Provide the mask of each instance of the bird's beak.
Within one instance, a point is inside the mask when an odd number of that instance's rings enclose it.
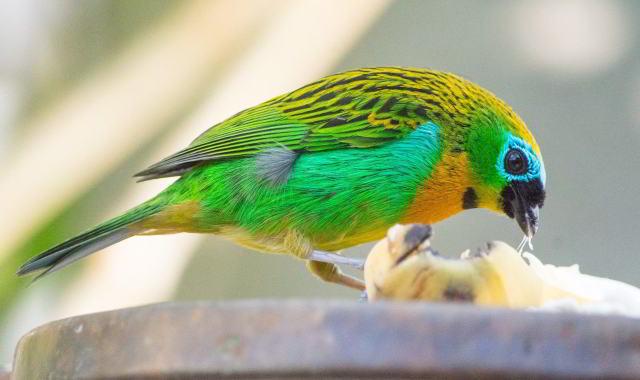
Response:
[[[530,207],[523,202],[515,202],[518,203],[514,205],[515,218],[519,226],[524,233],[528,238],[532,238],[538,230],[539,222],[539,206]]]
[[[503,193],[503,205],[505,213],[510,217],[515,219],[521,229],[528,238],[532,238],[537,231],[540,223],[539,211],[542,206],[545,197],[545,193],[542,184],[534,182],[515,182],[508,186]]]

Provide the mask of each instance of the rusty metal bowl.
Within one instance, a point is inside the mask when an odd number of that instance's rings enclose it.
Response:
[[[342,301],[257,301],[165,303],[74,317],[46,324],[24,336],[16,349],[13,379],[76,378],[92,379],[219,378],[286,379],[294,378],[325,379],[397,378],[448,379],[479,378],[493,379],[520,378],[561,379],[640,379],[640,320],[621,317],[590,316],[571,313],[530,312],[468,305],[388,302],[371,304]]]

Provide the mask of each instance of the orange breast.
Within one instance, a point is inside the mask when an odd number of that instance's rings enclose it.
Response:
[[[429,179],[425,181],[421,189],[419,190],[413,203],[404,217],[401,222],[404,223],[425,223],[429,224],[438,222],[451,216],[463,210],[462,205],[462,201],[464,193],[471,185],[467,153],[453,154],[449,152],[444,152],[442,161],[435,168]]]

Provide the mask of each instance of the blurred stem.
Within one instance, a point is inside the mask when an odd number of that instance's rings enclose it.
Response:
[[[4,236],[0,241],[0,320],[30,280],[16,279],[14,272],[33,252],[69,237],[65,219],[75,203],[117,167],[130,159],[131,154],[154,138],[164,128],[196,103],[194,97],[210,87],[211,80],[236,57],[251,40],[251,36],[263,24],[265,14],[277,7],[265,0],[238,2],[232,0],[198,1],[181,2],[179,7],[135,38],[109,61],[99,66],[85,79],[49,107],[33,117],[25,128],[27,132],[20,144],[16,144],[9,161],[0,168],[0,192],[3,196],[3,217],[0,221]],[[104,203],[98,209],[103,212]],[[82,229],[90,227],[84,223]]]

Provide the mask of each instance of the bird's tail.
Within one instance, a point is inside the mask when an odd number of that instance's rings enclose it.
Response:
[[[99,250],[142,232],[139,228],[135,228],[135,224],[159,212],[164,208],[164,204],[157,197],[138,206],[119,216],[101,224],[90,230],[66,241],[32,258],[20,267],[17,274],[24,275],[38,271],[42,271],[34,280],[63,268],[68,265]]]

